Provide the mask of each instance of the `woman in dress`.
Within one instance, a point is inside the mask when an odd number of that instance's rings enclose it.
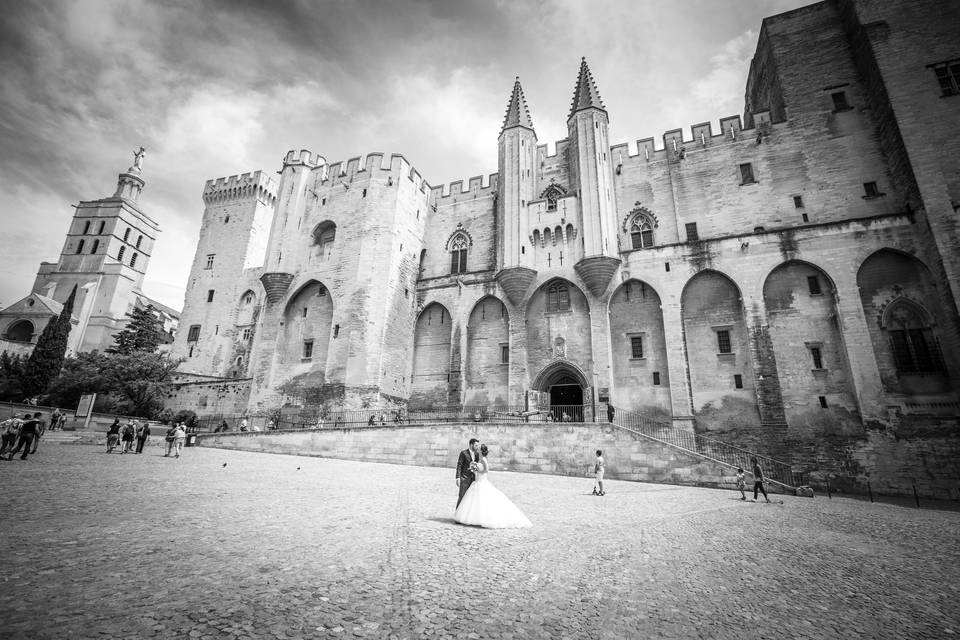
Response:
[[[476,480],[470,486],[456,510],[454,517],[455,521],[463,524],[479,526],[486,528],[514,528],[531,527],[532,523],[506,496],[492,485],[488,478],[489,465],[487,459],[489,448],[482,444],[480,451],[481,455],[476,470]]]

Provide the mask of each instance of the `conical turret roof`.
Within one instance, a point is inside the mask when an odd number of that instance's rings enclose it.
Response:
[[[578,111],[589,108],[597,108],[605,111],[605,107],[601,99],[594,80],[584,57],[582,58],[578,76],[576,83],[570,112],[568,116],[568,120]]]
[[[515,81],[510,99],[508,105],[501,133],[508,128],[518,126],[527,128],[533,131],[534,127],[532,121],[526,102],[518,76]]]

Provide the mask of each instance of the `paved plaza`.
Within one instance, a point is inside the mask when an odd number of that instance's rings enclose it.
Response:
[[[741,502],[736,492],[610,481],[607,497],[591,497],[592,479],[495,472],[490,477],[535,523],[529,530],[484,530],[455,525],[451,518],[456,495],[453,470],[190,448],[180,460],[164,458],[156,445],[142,455],[104,454],[99,446],[49,444],[27,461],[1,462],[4,563],[0,587],[1,637],[30,638],[649,638],[948,638],[960,635],[960,513],[914,509],[843,499],[777,497],[776,504]]]

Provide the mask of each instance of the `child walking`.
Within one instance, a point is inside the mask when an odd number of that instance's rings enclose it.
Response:
[[[598,449],[596,452],[596,459],[594,472],[595,474],[595,484],[593,490],[593,495],[604,496],[605,492],[603,488],[604,464],[604,460],[602,456],[602,451]]]
[[[742,467],[738,467],[737,471],[736,480],[737,489],[741,492],[741,500],[746,500],[745,487],[745,475],[744,471]]]

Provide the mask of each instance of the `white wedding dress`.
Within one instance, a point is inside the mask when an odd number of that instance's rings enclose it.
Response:
[[[454,517],[455,521],[464,524],[496,529],[505,528],[518,528],[531,527],[532,523],[505,495],[490,483],[487,472],[489,467],[484,457],[480,462],[482,469],[476,473],[477,479],[470,485],[456,510]]]

